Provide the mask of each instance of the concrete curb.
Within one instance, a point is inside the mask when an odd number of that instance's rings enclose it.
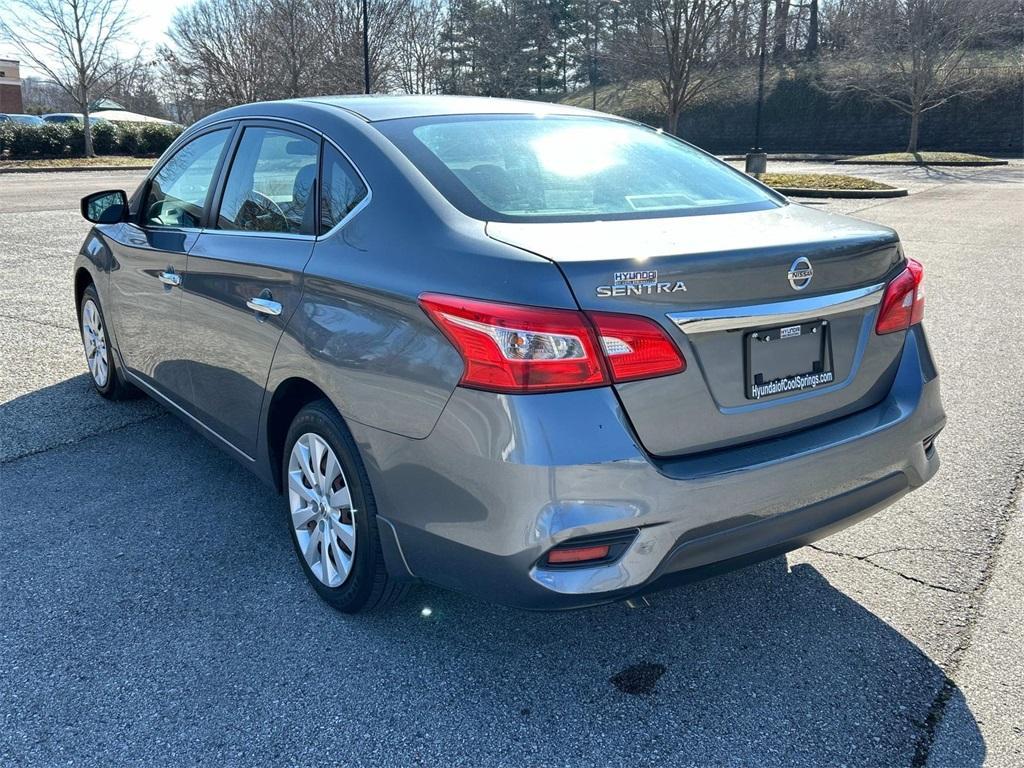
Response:
[[[78,166],[56,167],[18,168],[0,168],[0,174],[16,174],[39,173],[68,172],[109,171],[147,171],[152,168],[152,164],[148,166]]]
[[[976,167],[999,166],[1008,165],[1008,160],[967,161],[961,162],[950,161],[922,162],[882,161],[857,160],[854,158],[836,160],[834,164],[841,165],[889,166],[899,166],[918,167],[933,166],[956,167]]]
[[[855,199],[888,198],[904,197],[908,195],[908,190],[902,188],[879,190],[842,189],[825,189],[782,187],[772,187],[775,191],[787,196],[817,198],[838,198]]]
[[[853,156],[846,154],[822,153],[782,153],[778,154],[768,154],[768,162],[835,162]],[[730,154],[721,156],[721,159],[728,161],[741,161],[745,160],[745,155]]]

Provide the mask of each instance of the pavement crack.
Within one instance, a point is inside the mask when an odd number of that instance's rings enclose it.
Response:
[[[957,548],[931,547],[895,547],[876,551],[860,557],[867,559],[886,554],[892,554],[904,552],[925,552],[937,554],[963,554],[980,557],[984,557],[987,553],[961,549]],[[849,554],[847,553],[835,553],[838,554]]]
[[[2,313],[0,313],[0,318],[28,323],[42,326],[59,330],[77,332],[77,326],[56,323]]]
[[[857,555],[849,553],[826,549],[810,543],[809,548],[825,554],[851,559],[868,564],[885,572],[890,573],[908,581],[933,589],[949,593],[963,595],[971,595],[971,591],[961,590],[929,582],[907,574],[897,569],[882,565],[870,559],[878,555],[901,551],[913,551],[909,549],[898,548],[890,550],[885,550],[867,555]]]
[[[151,421],[169,416],[169,413],[156,413],[145,417],[127,422],[111,428],[89,433],[76,438],[60,442],[52,445],[15,454],[0,460],[0,466],[4,466],[28,457],[34,456],[58,449],[79,444],[96,437],[113,433]]]
[[[1024,484],[1024,461],[1014,474],[1009,491],[1003,504],[998,509],[989,555],[983,567],[981,578],[970,594],[970,604],[967,623],[962,640],[952,652],[944,667],[945,679],[932,701],[915,748],[912,768],[925,768],[936,736],[945,714],[948,703],[958,687],[954,679],[960,668],[966,654],[973,642],[974,634],[986,593],[994,576],[1017,501],[1021,495]]]

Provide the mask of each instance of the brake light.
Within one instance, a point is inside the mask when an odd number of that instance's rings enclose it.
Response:
[[[678,349],[662,328],[654,322],[644,317],[606,313],[587,313],[597,330],[603,353],[613,380],[617,383],[678,373],[685,370],[685,361]]]
[[[884,334],[906,330],[910,327],[921,322],[924,314],[923,264],[913,259],[908,259],[906,268],[888,284],[882,300],[876,327],[876,334]]]
[[[563,390],[607,384],[595,333],[579,311],[521,306],[426,293],[420,299],[421,306],[460,351],[466,365],[461,383],[466,386],[501,392],[519,393]]]
[[[500,392],[521,393],[577,389],[664,375],[685,371],[685,361],[665,331],[649,319],[636,316],[523,306],[435,294],[423,294],[419,302],[428,315],[456,346],[464,360],[465,368],[461,382],[464,386]]]

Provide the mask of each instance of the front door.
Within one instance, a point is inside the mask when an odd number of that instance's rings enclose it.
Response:
[[[111,301],[115,308],[110,314],[115,322],[114,330],[120,355],[131,373],[185,409],[193,397],[181,342],[179,321],[182,283],[185,275],[188,253],[198,240],[204,213],[217,171],[232,131],[224,128],[197,136],[178,150],[144,187],[139,214],[120,228],[118,238],[111,243],[115,260],[110,277]]]
[[[213,207],[217,211],[189,254],[182,303],[182,338],[186,345],[195,406],[201,419],[242,452],[254,457],[259,416],[271,363],[279,339],[301,296],[303,270],[314,246],[315,193],[321,141],[314,135],[281,123],[252,121],[243,125],[223,189]]]

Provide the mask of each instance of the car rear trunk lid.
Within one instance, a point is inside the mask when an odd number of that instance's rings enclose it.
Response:
[[[885,282],[898,272],[903,259],[895,233],[881,226],[792,204],[768,211],[616,221],[557,223],[488,223],[487,235],[557,262],[583,310],[644,314],[662,325],[683,351],[689,367],[680,374],[616,385],[616,390],[642,444],[654,455],[676,455],[705,451],[782,434],[851,413],[877,403],[889,389],[903,342],[903,334],[874,335],[874,321]],[[822,373],[814,383],[795,377],[815,371],[791,370],[805,365]],[[800,388],[770,391],[778,378]]]

